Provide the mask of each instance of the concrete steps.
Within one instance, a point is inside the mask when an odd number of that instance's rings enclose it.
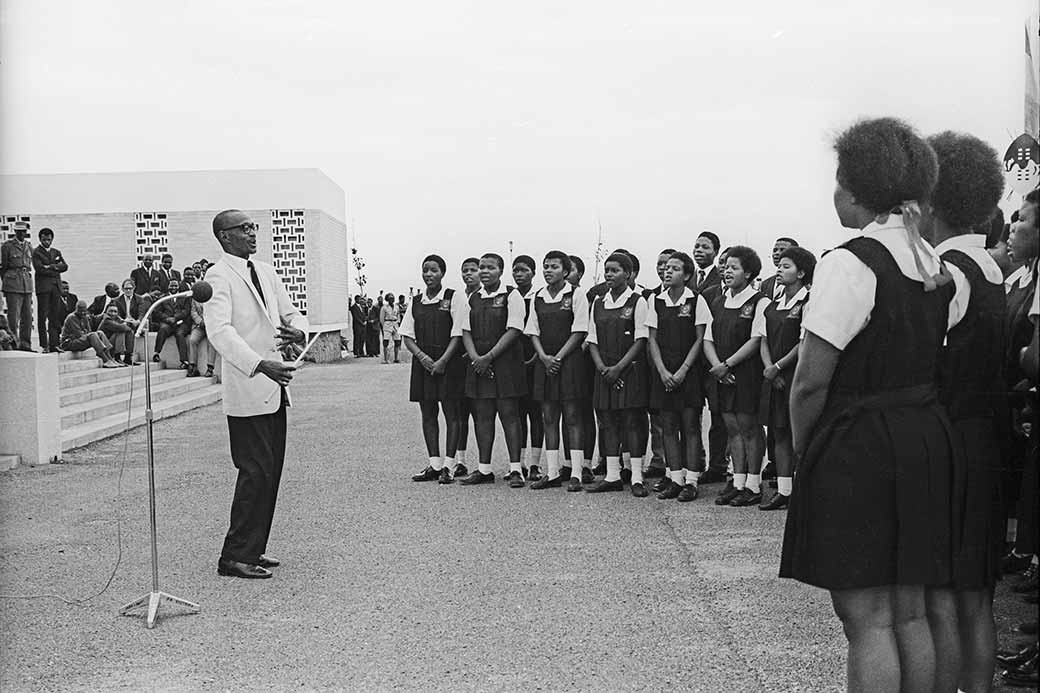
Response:
[[[132,390],[129,415],[129,428],[145,424],[145,406],[144,367],[151,369],[153,422],[220,401],[222,390],[216,378],[188,378],[185,370],[165,368],[165,361],[118,369],[102,369],[99,361],[89,353],[64,353],[59,355],[59,401],[61,421],[61,448],[63,452],[124,432],[128,424],[128,401]]]

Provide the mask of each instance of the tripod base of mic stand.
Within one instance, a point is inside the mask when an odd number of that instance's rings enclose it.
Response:
[[[198,613],[200,609],[199,605],[178,597],[159,591],[148,593],[124,606],[120,610],[120,615],[127,615],[129,611],[141,606],[147,605],[147,625],[149,629],[154,628],[160,604],[166,601],[189,609],[191,613]]]

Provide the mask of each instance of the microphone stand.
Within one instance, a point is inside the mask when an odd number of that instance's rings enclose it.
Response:
[[[152,590],[122,607],[119,613],[123,615],[138,607],[147,605],[147,628],[152,629],[155,625],[159,607],[162,602],[167,602],[188,608],[193,613],[198,613],[200,609],[199,605],[179,597],[161,591],[159,587],[156,509],[154,468],[153,429],[153,416],[151,398],[151,384],[150,377],[151,365],[146,359],[145,364],[145,393],[146,403],[145,416],[147,427],[147,450],[150,526]],[[160,303],[178,298],[192,296],[191,290],[160,298],[152,304],[141,320],[136,336],[143,336],[145,341],[145,355],[149,354],[148,341],[148,321],[152,312]]]

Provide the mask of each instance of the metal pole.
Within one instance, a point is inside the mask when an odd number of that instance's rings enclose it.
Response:
[[[145,332],[144,345],[145,363],[145,392],[146,404],[145,415],[147,430],[147,449],[149,492],[151,546],[152,571],[152,592],[159,592],[157,545],[157,530],[154,475],[153,424],[153,417],[151,397],[151,384],[150,380],[151,362],[147,360],[147,356],[150,352],[148,345],[148,333]]]

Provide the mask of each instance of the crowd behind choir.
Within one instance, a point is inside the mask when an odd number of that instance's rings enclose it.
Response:
[[[426,290],[413,297],[399,330],[413,358],[409,398],[419,404],[429,464],[411,479],[475,485],[495,482],[491,455],[499,419],[509,460],[508,486],[590,492],[621,491],[647,497],[644,478],[663,462],[668,468],[654,488],[660,499],[696,500],[701,483],[728,481],[713,501],[718,505],[776,510],[790,506],[780,575],[828,589],[849,642],[849,690],[990,690],[994,661],[1002,663],[1007,684],[1037,686],[1036,622],[1019,627],[1034,638],[1022,648],[997,654],[992,608],[994,581],[1000,573],[1025,572],[1013,589],[1034,605],[1037,597],[1036,301],[1040,189],[1029,193],[1007,223],[997,206],[1004,187],[1001,161],[992,149],[974,137],[945,132],[925,140],[898,120],[861,121],[839,137],[835,208],[843,225],[863,233],[826,261],[826,282],[814,257],[790,238],[779,238],[772,251],[776,273],[759,282],[762,264],[754,250],[744,246],[723,247],[715,233],[700,233],[690,255],[668,247],[657,257],[658,288],[639,286],[640,259],[620,247],[604,263],[605,281],[582,291],[582,259],[554,249],[541,262],[522,254],[508,267],[496,252],[462,260],[462,292],[444,287],[447,262],[433,253],[420,266]],[[777,467],[777,492],[767,499],[760,488],[763,450]],[[480,453],[474,471],[465,462],[470,417]],[[706,402],[710,421],[706,466],[700,424]],[[535,291],[531,281],[540,269],[547,285]],[[442,414],[446,431],[443,457],[438,433]]]
[[[0,349],[32,351],[33,298],[40,347],[43,352],[82,351],[92,348],[107,369],[135,365],[135,334],[152,304],[160,298],[186,290],[203,277],[211,263],[204,258],[180,270],[174,269],[172,254],[161,254],[158,266],[151,254],[143,255],[140,265],[119,283],[107,282],[103,292],[89,301],[80,299],[60,276],[69,269],[68,261],[54,245],[54,230],[44,227],[39,230],[37,247],[32,247],[27,223],[15,224],[15,237],[0,245],[0,273],[4,304],[0,320]],[[189,377],[213,377],[215,353],[207,341],[203,305],[190,297],[180,297],[160,304],[150,315],[148,329],[155,333],[152,361],[159,362],[165,342],[172,337],[176,342],[180,368],[188,371]],[[200,359],[205,367],[204,373],[199,367]]]
[[[389,292],[381,292],[374,300],[370,297],[358,294],[351,299],[349,309],[352,338],[352,352],[355,357],[372,357],[379,356],[382,348],[382,363],[399,363],[402,340],[398,330],[407,308],[407,299],[404,293],[396,296]]]

